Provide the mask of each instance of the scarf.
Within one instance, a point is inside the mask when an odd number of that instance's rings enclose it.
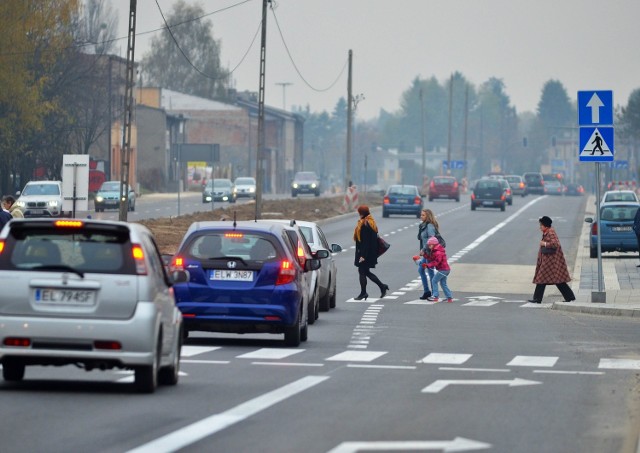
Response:
[[[364,224],[368,224],[370,228],[372,228],[374,232],[378,232],[377,226],[372,216],[368,214],[368,216],[359,219],[355,229],[353,238],[356,242],[360,242],[361,238],[361,230]]]

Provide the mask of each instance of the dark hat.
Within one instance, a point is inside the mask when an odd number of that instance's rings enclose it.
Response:
[[[361,217],[365,217],[369,215],[370,213],[369,207],[366,205],[360,205],[357,209],[357,211]]]
[[[552,219],[550,217],[546,216],[543,216],[539,218],[539,223],[548,228],[551,227],[552,223]]]

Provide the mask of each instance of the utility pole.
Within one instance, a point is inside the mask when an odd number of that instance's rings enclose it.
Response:
[[[286,110],[286,97],[285,93],[286,91],[286,87],[291,85],[294,83],[288,82],[280,82],[275,84],[278,85],[282,86],[283,98],[283,110]]]
[[[136,18],[137,0],[130,0],[129,27],[128,34],[127,57],[126,78],[124,118],[123,139],[123,143],[121,151],[121,168],[120,191],[119,221],[127,221],[127,216],[129,203],[128,196],[129,177],[130,171],[131,135],[133,108],[134,61]]]
[[[272,0],[263,0],[262,11],[262,27],[261,36],[260,59],[259,93],[258,110],[258,139],[257,148],[256,171],[256,188],[255,211],[255,219],[261,219],[261,213],[262,195],[264,180],[263,170],[264,164],[263,160],[264,158],[265,134],[264,125],[264,109],[265,87],[266,53],[266,36],[267,14],[267,4]]]
[[[467,175],[467,157],[468,137],[467,133],[468,129],[468,104],[469,86],[470,85],[466,84],[465,95],[465,105],[464,128],[464,153],[463,164],[464,168],[463,172],[463,176],[466,181]]]
[[[450,77],[449,96],[449,104],[448,127],[448,134],[447,157],[447,173],[450,174],[451,158],[451,143],[452,137],[451,139],[452,131],[452,104],[453,82],[453,73]]]
[[[352,180],[351,175],[352,129],[352,55],[352,51],[350,48],[348,55],[348,67],[347,106],[347,137],[346,162],[345,183],[345,187],[348,188]]]
[[[421,117],[421,130],[422,152],[422,180],[424,181],[425,174],[426,170],[426,153],[425,130],[424,107],[423,93],[423,89],[421,86],[420,91],[420,95]]]

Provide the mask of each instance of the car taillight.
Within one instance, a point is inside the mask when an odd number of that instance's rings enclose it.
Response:
[[[296,274],[296,270],[294,265],[291,261],[285,260],[281,262],[280,267],[279,273],[276,281],[276,285],[281,285],[290,283],[294,281]]]
[[[94,348],[96,349],[109,350],[121,350],[122,346],[120,342],[114,341],[94,341]]]
[[[4,240],[0,240],[0,255],[3,252],[5,244]]]
[[[75,220],[59,220],[55,222],[55,226],[58,227],[76,228],[80,228],[84,226],[84,222],[83,221]]]
[[[29,338],[13,337],[6,337],[3,342],[5,346],[20,347],[30,347],[31,345],[31,341]]]
[[[501,196],[501,200],[503,200],[503,202],[506,198],[505,194],[503,193]]]
[[[178,256],[174,256],[170,266],[170,270],[171,272],[176,271],[183,271],[184,269],[184,260],[182,257]]]
[[[453,185],[454,190],[458,188],[458,183],[456,180]]]
[[[414,199],[414,204],[419,205],[422,203],[422,198],[418,196],[417,195]]]
[[[519,184],[519,188],[524,189],[525,185],[523,182],[520,182]]]
[[[136,273],[139,275],[147,275],[147,270],[144,256],[144,252],[142,248],[139,244],[132,244],[132,255],[134,259],[136,267]]]
[[[383,204],[389,204],[390,202],[390,200],[388,196],[384,196],[383,200]]]
[[[597,223],[595,222],[594,222],[591,227],[591,235],[597,235],[598,229]]]

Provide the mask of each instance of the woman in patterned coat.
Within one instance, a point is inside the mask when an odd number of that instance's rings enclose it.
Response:
[[[570,302],[575,300],[575,295],[567,283],[571,280],[561,245],[555,230],[551,226],[553,221],[548,216],[544,216],[539,219],[539,225],[542,232],[542,237],[540,241],[534,278],[532,283],[536,284],[533,299],[527,301],[531,303],[541,303],[543,298],[546,285],[556,285],[563,296],[565,302]],[[552,249],[550,253],[543,253],[543,249],[547,250]]]

